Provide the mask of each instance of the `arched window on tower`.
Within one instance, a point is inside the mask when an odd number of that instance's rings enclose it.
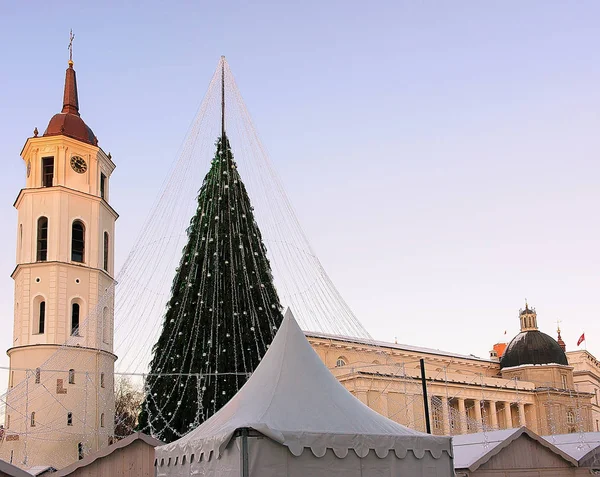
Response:
[[[336,363],[336,367],[341,367],[347,365],[346,360],[345,358],[340,356],[340,357],[337,358]]]
[[[30,425],[31,427],[35,427],[36,424],[35,419],[35,412],[31,412],[30,421]]]
[[[45,331],[45,311],[46,305],[45,301],[41,301],[39,305],[39,327],[38,332],[42,335]]]
[[[100,418],[100,427],[104,427],[104,413],[101,413]]]
[[[71,335],[74,336],[79,336],[80,316],[80,307],[79,303],[73,303],[72,305],[71,320]]]
[[[71,384],[75,384],[75,373],[74,369],[69,369],[68,376],[68,383]]]
[[[105,387],[105,375],[106,374],[102,373],[100,375],[100,387],[103,388]]]
[[[46,303],[43,296],[36,296],[33,301],[33,314],[34,312],[33,321],[33,325],[32,334],[43,334],[45,331],[45,323],[46,307]]]
[[[36,261],[47,261],[48,234],[48,219],[45,217],[39,217],[37,224],[37,248]]]
[[[71,256],[71,260],[75,262],[83,263],[85,260],[85,227],[83,223],[79,220],[75,220],[72,225],[72,233]]]
[[[104,243],[103,266],[104,270],[108,272],[109,254],[109,236],[108,232],[104,232]]]
[[[103,172],[102,174],[101,172],[100,179],[100,194],[101,198],[106,200],[106,177]]]
[[[67,417],[67,424],[68,426],[72,426],[73,425],[72,416],[72,412],[68,412]]]
[[[38,367],[35,372],[35,383],[38,384],[40,383],[41,379],[41,369]]]

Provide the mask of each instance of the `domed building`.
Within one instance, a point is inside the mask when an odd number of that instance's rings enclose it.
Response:
[[[538,330],[537,323],[537,315],[534,309],[529,309],[527,302],[524,310],[520,310],[519,314],[521,325],[521,332],[513,338],[507,347],[500,361],[500,366],[503,370],[518,366],[555,364],[568,366],[568,361],[564,350],[556,340],[550,336]]]
[[[519,310],[520,331],[508,344],[500,343],[495,344],[489,358],[476,356],[467,352],[457,353],[402,344],[381,342],[313,333],[307,333],[307,337],[317,353],[346,388],[365,404],[384,415],[405,425],[422,431],[426,430],[425,411],[421,380],[420,359],[425,361],[431,429],[434,434],[462,434],[490,430],[514,428],[524,425],[541,435],[548,435],[572,432],[600,431],[600,362],[584,349],[567,352],[559,330],[557,340],[539,330],[536,310],[526,303],[524,309]]]
[[[525,308],[519,311],[520,331],[509,343],[500,360],[501,376],[505,378],[535,383],[534,391],[536,403],[532,410],[537,411],[535,418],[537,422],[539,431],[544,435],[553,433],[553,428],[559,426],[567,432],[573,432],[575,428],[576,415],[582,412],[577,406],[577,401],[573,399],[573,394],[577,394],[573,376],[573,368],[569,364],[559,329],[559,338],[563,345],[550,336],[538,330],[537,312],[526,303]],[[547,419],[540,414],[552,412],[555,415],[564,419]]]

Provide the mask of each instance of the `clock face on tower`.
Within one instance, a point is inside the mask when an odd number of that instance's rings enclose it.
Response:
[[[82,157],[74,155],[76,156],[72,156],[70,162],[72,169],[76,172],[80,174],[85,173],[87,169],[87,165],[85,160]]]

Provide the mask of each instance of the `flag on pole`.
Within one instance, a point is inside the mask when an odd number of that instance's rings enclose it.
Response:
[[[578,340],[577,345],[578,347],[584,340],[585,342],[585,333],[582,333],[582,334]]]

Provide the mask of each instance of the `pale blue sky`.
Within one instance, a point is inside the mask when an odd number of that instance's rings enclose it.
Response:
[[[0,201],[0,325],[0,350],[10,346],[16,226],[16,213],[12,206],[26,175],[18,153],[36,125],[42,133],[52,115],[60,110],[69,28],[76,32],[74,55],[82,116],[118,164],[112,183],[112,204],[121,213],[117,231],[118,258],[126,255],[192,120],[220,56],[225,53],[255,122],[309,238],[327,271],[360,320],[378,338],[484,356],[507,329],[509,338],[518,331],[517,313],[526,296],[537,309],[541,329],[554,336],[557,317],[562,320],[563,335],[570,350],[585,329],[589,350],[600,357],[600,226],[597,219],[600,200],[600,65],[598,61],[600,4],[594,1],[400,2],[219,2],[95,2],[0,2],[0,155],[2,163]]]

